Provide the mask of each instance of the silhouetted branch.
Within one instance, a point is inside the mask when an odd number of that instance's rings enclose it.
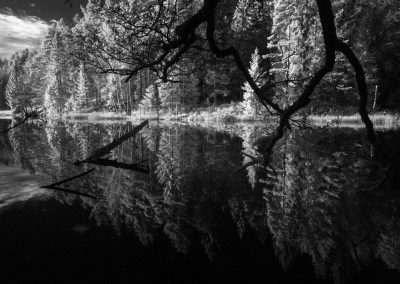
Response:
[[[341,41],[337,40],[336,48],[344,54],[350,63],[353,67],[356,73],[356,77],[360,99],[359,104],[359,112],[360,116],[366,127],[368,138],[375,147],[377,143],[372,121],[370,119],[368,115],[367,109],[368,97],[368,93],[366,81],[365,74],[364,70],[360,62],[357,57],[351,49],[347,44]]]
[[[148,169],[139,165],[143,162],[136,164],[126,164],[111,160],[108,158],[101,158],[110,153],[113,149],[117,147],[127,140],[133,137],[145,127],[149,124],[148,119],[139,125],[135,127],[132,131],[116,139],[110,143],[103,147],[95,150],[89,157],[81,161],[77,161],[73,164],[77,166],[84,164],[92,164],[104,166],[108,166],[118,168],[127,169],[144,173],[149,173]]]
[[[130,164],[129,164],[118,162],[114,160],[106,159],[102,159],[100,158],[90,162],[85,162],[87,163],[96,165],[105,166],[116,168],[124,169],[138,172],[147,174],[150,172],[148,168],[140,165],[142,163]]]
[[[376,145],[376,140],[373,125],[368,115],[367,109],[367,97],[368,99],[367,87],[365,79],[364,71],[359,61],[353,52],[348,46],[338,39],[336,30],[334,16],[331,1],[321,0],[316,0],[321,21],[325,46],[325,62],[318,72],[313,76],[301,95],[299,97],[291,106],[287,108],[281,116],[280,121],[275,133],[271,138],[264,152],[264,156],[269,156],[274,146],[283,136],[286,128],[288,127],[291,116],[301,109],[307,106],[311,101],[310,97],[318,85],[325,76],[333,70],[336,59],[335,51],[340,51],[346,56],[356,72],[360,98],[359,112],[367,130],[367,136],[370,142],[374,145]]]
[[[332,7],[331,1],[321,0],[316,0],[323,33],[325,48],[325,60],[324,64],[315,74],[311,79],[301,94],[295,102],[284,111],[267,96],[265,91],[273,87],[267,84],[260,89],[256,83],[250,75],[237,50],[232,46],[225,49],[220,49],[215,38],[215,24],[216,10],[220,1],[205,0],[202,8],[193,16],[176,28],[177,39],[173,43],[169,44],[165,50],[170,50],[185,46],[190,45],[190,36],[194,33],[198,26],[204,22],[207,23],[207,40],[211,50],[218,58],[232,56],[237,66],[262,104],[269,110],[269,106],[280,115],[280,121],[275,133],[271,138],[268,146],[265,150],[265,155],[269,155],[277,141],[283,137],[286,128],[290,128],[290,120],[293,115],[301,109],[305,108],[311,102],[310,98],[316,88],[324,77],[333,70],[336,59],[335,51],[340,51],[345,55],[355,70],[358,84],[360,100],[359,107],[359,112],[367,130],[367,137],[372,144],[376,146],[376,139],[372,123],[368,115],[367,108],[367,102],[368,96],[364,70],[351,48],[338,39],[335,24],[335,19]]]
[[[196,34],[197,29],[203,24],[206,24],[206,39],[212,53],[219,58],[228,57],[232,57],[236,65],[254,92],[256,96],[268,111],[272,114],[271,110],[280,117],[279,124],[270,140],[269,144],[265,150],[265,155],[270,155],[272,149],[278,140],[282,138],[286,129],[290,129],[290,121],[292,116],[300,110],[308,106],[311,101],[311,96],[324,77],[333,70],[336,59],[335,51],[339,51],[343,53],[354,68],[356,73],[360,99],[359,108],[359,112],[367,130],[367,137],[372,144],[376,146],[376,139],[372,123],[368,115],[367,108],[367,102],[368,96],[364,71],[359,61],[350,47],[338,39],[335,24],[335,19],[332,7],[331,1],[327,0],[316,0],[320,20],[322,27],[325,49],[325,57],[324,64],[310,79],[304,90],[291,106],[284,109],[274,102],[270,94],[269,96],[270,91],[274,86],[268,83],[263,86],[259,87],[250,74],[239,53],[235,47],[231,46],[227,48],[220,48],[216,39],[216,9],[222,0],[204,0],[201,8],[197,12],[175,28],[175,37],[171,40],[166,41],[162,46],[161,55],[149,62],[144,63],[141,59],[137,59],[135,63],[140,63],[132,70],[123,70],[123,74],[128,76],[128,80],[140,70],[147,68],[151,69],[161,65],[163,79],[167,81],[168,69],[180,61],[185,53],[186,53],[195,45],[199,38]],[[165,4],[162,0],[159,4],[160,8]],[[157,34],[157,29],[153,31]],[[150,26],[150,33],[152,29]]]
[[[87,175],[96,169],[93,168],[85,172],[72,177],[53,184],[41,187],[39,188],[54,190],[71,194],[87,197],[94,199],[96,199],[96,197],[92,195],[73,190],[62,188],[58,187],[58,186],[77,179]]]
[[[11,126],[5,130],[1,132],[0,133],[3,134],[4,134],[10,131],[11,130],[16,128],[23,124],[30,118],[38,114],[36,113],[38,112],[34,111],[36,112],[26,113],[25,112],[24,119],[12,126]]]

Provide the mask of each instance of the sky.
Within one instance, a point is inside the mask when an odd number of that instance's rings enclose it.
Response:
[[[36,46],[40,39],[46,31],[51,20],[59,20],[61,17],[71,21],[75,14],[80,13],[80,5],[85,6],[88,0],[70,0],[72,7],[63,0],[0,0],[0,58],[8,57],[14,53]]]

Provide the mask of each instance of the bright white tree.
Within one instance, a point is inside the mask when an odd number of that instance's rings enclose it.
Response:
[[[6,86],[5,95],[7,103],[7,104],[12,111],[14,111],[15,110],[17,106],[16,102],[17,98],[21,95],[21,86],[20,69],[17,60],[15,60],[12,65],[10,74],[8,82]]]
[[[87,103],[88,95],[88,83],[85,71],[85,67],[83,63],[81,63],[79,67],[78,81],[77,84],[76,101],[77,111],[84,109],[88,107],[88,101]]]
[[[243,92],[243,101],[242,103],[244,114],[249,117],[253,117],[257,118],[261,117],[265,110],[261,103],[255,94],[248,82],[246,82],[242,88]],[[251,76],[258,86],[262,86],[263,82],[264,71],[260,67],[261,62],[262,58],[259,53],[257,47],[251,57],[249,72]]]

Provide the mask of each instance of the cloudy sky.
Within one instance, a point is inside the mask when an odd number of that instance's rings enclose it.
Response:
[[[58,19],[62,17],[71,20],[80,10],[80,5],[85,5],[88,0],[70,0],[72,6],[65,4],[65,0],[0,0],[0,57],[6,57],[16,52],[24,49],[33,47],[47,30],[48,24],[52,19]]]

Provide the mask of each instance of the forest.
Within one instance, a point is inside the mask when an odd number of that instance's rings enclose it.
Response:
[[[48,29],[34,48],[21,51],[0,60],[0,218],[3,229],[0,233],[0,252],[8,266],[20,270],[31,278],[30,268],[42,276],[53,270],[57,277],[80,273],[65,273],[65,267],[85,270],[93,283],[98,271],[111,274],[109,283],[119,283],[114,279],[123,269],[130,277],[159,277],[163,283],[251,283],[258,275],[272,281],[277,274],[279,283],[378,283],[386,276],[393,276],[396,284],[400,278],[400,150],[400,0],[88,0],[73,19],[59,19],[48,22]],[[77,2],[65,0],[54,0],[66,9]],[[339,117],[356,123],[340,124]],[[170,266],[178,271],[175,279]],[[107,279],[98,273],[101,282]]]
[[[318,13],[318,1],[298,0],[293,1],[281,0],[258,1],[248,0],[220,0],[214,11],[213,41],[210,41],[210,22],[197,24],[195,31],[187,34],[183,31],[191,21],[197,19],[209,1],[195,0],[142,1],[138,0],[104,1],[90,0],[72,22],[62,19],[53,21],[37,48],[14,54],[11,58],[3,58],[0,62],[0,110],[12,110],[14,114],[29,110],[42,111],[48,117],[60,117],[70,114],[99,113],[121,113],[131,116],[137,116],[138,112],[150,112],[158,116],[168,113],[187,113],[218,108],[222,109],[221,115],[228,114],[252,120],[259,120],[294,105],[314,75],[323,65],[325,54],[328,49],[324,44],[324,33]],[[332,0],[337,37],[351,48],[362,65],[367,85],[368,100],[367,111],[397,110],[400,106],[400,82],[397,77],[400,72],[400,3],[396,0],[375,1],[369,0]],[[306,108],[297,110],[306,114],[324,114],[329,113],[352,114],[357,112],[359,105],[359,97],[355,71],[343,53],[336,52],[336,60],[333,70],[323,77],[313,92],[311,102]],[[215,52],[215,47],[228,49],[231,45],[235,48],[246,70],[242,70],[232,58]],[[257,90],[264,90],[261,100]]]

